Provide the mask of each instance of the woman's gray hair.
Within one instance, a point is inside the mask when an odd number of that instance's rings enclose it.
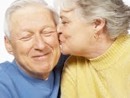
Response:
[[[71,6],[74,5],[78,6],[77,10],[78,14],[80,13],[85,20],[86,18],[86,21],[90,20],[92,21],[96,19],[101,18],[105,20],[106,22],[107,33],[109,34],[110,38],[115,38],[122,34],[127,34],[128,32],[128,30],[130,26],[130,7],[124,4],[125,3],[121,0],[62,0],[61,3],[61,9],[67,10],[73,7]]]
[[[43,5],[43,7],[49,10],[50,10],[53,15],[55,23],[57,24],[58,22],[58,16],[56,12],[55,12],[51,6],[48,6],[46,2],[43,1],[45,0],[18,0],[14,1],[6,11],[5,15],[4,28],[4,32],[7,37],[10,37],[10,31],[11,33],[9,25],[10,21],[10,18],[13,13],[19,9],[26,7],[26,6],[38,4]]]

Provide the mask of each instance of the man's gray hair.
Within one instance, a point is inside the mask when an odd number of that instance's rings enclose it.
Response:
[[[81,15],[81,17],[82,17],[87,21],[91,21],[89,20],[93,21],[95,19],[101,18],[105,20],[106,22],[107,33],[109,34],[110,38],[115,38],[119,36],[121,34],[127,34],[128,32],[128,30],[130,26],[130,7],[124,4],[125,3],[121,0],[62,0],[60,5],[63,10],[68,10],[70,8],[71,11],[72,9],[72,5],[77,6],[77,11],[74,11],[77,13]]]
[[[19,9],[26,7],[26,6],[38,4],[43,5],[43,7],[44,7],[52,12],[54,19],[54,20],[57,25],[58,20],[58,16],[56,12],[55,12],[51,6],[47,6],[49,5],[43,0],[18,0],[14,1],[6,11],[5,15],[4,28],[4,32],[7,37],[10,37],[10,32],[11,32],[9,27],[10,19],[10,18],[12,14],[13,13]]]

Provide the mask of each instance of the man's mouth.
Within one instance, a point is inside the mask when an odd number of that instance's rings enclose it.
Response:
[[[48,53],[35,55],[31,57],[35,60],[43,60],[47,59],[50,53],[49,51]]]

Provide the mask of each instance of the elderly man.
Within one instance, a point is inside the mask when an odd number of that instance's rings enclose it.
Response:
[[[5,45],[8,52],[9,53],[13,55],[15,59],[12,63],[8,62],[3,62],[5,63],[0,64],[0,97],[3,98],[57,98],[59,89],[61,67],[64,61],[64,58],[61,58],[57,66],[55,67],[59,59],[60,55],[58,38],[57,37],[55,16],[57,15],[42,1],[44,0],[17,0],[7,9],[5,19]]]

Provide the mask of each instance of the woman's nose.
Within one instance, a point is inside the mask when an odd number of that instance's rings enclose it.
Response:
[[[58,34],[62,33],[62,28],[60,22],[57,26],[57,30]]]

